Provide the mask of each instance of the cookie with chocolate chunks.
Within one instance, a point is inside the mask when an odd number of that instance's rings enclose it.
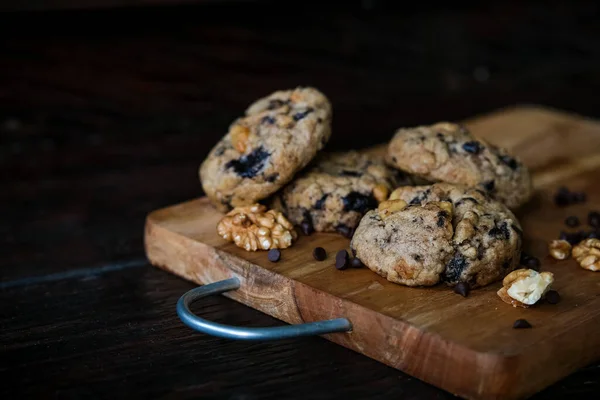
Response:
[[[284,212],[290,221],[300,226],[309,226],[316,232],[336,232],[346,237],[350,238],[363,215],[368,211],[378,207],[379,202],[386,200],[393,189],[400,186],[413,184],[414,180],[411,176],[389,167],[379,157],[354,151],[346,152],[320,154],[312,164],[280,192],[276,195],[272,206]]]
[[[200,166],[199,173],[203,189],[213,204],[222,211],[227,211],[234,207],[252,204],[268,197],[293,179],[295,174],[309,164],[310,162],[329,140],[331,133],[332,107],[326,96],[315,88],[300,87],[293,90],[278,91],[258,100],[248,107],[243,117],[237,119],[230,125],[228,133],[217,143]]]
[[[522,231],[518,220],[504,204],[491,198],[487,193],[479,189],[443,183],[439,183],[428,186],[403,187],[396,190],[390,195],[390,199],[375,210],[370,211],[364,216],[356,230],[351,242],[351,249],[367,267],[392,282],[410,286],[430,286],[442,282],[452,286],[464,281],[471,288],[481,287],[502,279],[519,265],[522,242]]]
[[[399,129],[389,144],[386,160],[389,164],[399,169],[421,177],[431,182],[445,182],[483,189],[496,199],[504,203],[511,209],[517,208],[528,201],[533,191],[530,173],[520,160],[505,149],[493,145],[475,136],[463,126],[453,123],[441,122],[433,125]]]

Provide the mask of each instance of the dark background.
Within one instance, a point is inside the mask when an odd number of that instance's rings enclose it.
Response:
[[[2,397],[112,397],[295,398],[386,397],[447,399],[452,396],[371,360],[319,338],[250,344],[197,335],[182,325],[175,314],[176,299],[194,285],[150,267],[144,259],[142,236],[145,215],[152,210],[201,195],[196,169],[212,146],[251,101],[273,90],[313,84],[327,94],[334,106],[332,149],[356,148],[386,141],[397,126],[464,118],[519,103],[541,104],[600,118],[600,33],[597,2],[545,2],[491,1],[476,5],[422,1],[408,4],[378,1],[347,2],[165,1],[169,6],[141,7],[159,1],[27,1],[0,1],[0,25],[0,369]],[[275,326],[281,322],[226,299],[217,297],[205,300],[200,315],[219,322],[251,326]],[[539,399],[579,396],[594,398],[600,393],[599,364],[584,369],[540,394]],[[114,4],[140,7],[106,8]]]

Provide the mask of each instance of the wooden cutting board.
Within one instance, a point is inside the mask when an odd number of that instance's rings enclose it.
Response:
[[[409,288],[390,283],[367,269],[336,270],[334,266],[335,252],[349,247],[349,240],[335,234],[315,234],[309,237],[302,236],[291,248],[282,251],[282,260],[277,263],[268,262],[266,252],[247,252],[220,238],[214,229],[221,216],[204,197],[152,212],[147,219],[145,237],[147,256],[152,264],[201,285],[233,277],[241,279],[241,289],[225,294],[235,300],[292,324],[344,317],[352,321],[352,332],[324,335],[328,339],[453,393],[471,399],[513,399],[527,397],[583,366],[600,359],[600,274],[583,270],[571,259],[559,262],[547,257],[547,243],[565,229],[563,221],[568,215],[578,215],[584,222],[590,209],[600,210],[600,123],[574,115],[537,107],[516,107],[464,121],[476,134],[511,150],[525,161],[534,174],[535,198],[517,214],[524,228],[525,249],[542,260],[542,269],[555,273],[555,288],[562,295],[562,301],[556,305],[541,303],[529,309],[516,309],[502,302],[496,295],[500,283],[471,292],[469,298],[463,298],[442,285],[432,288]],[[553,205],[552,195],[561,184],[588,194],[588,203],[562,208]],[[310,255],[317,245],[328,250],[328,259],[319,263]],[[512,330],[513,321],[524,317],[534,326],[531,330]],[[383,146],[371,150],[381,153]]]

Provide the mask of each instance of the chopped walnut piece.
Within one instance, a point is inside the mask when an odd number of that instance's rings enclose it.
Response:
[[[250,129],[246,126],[237,124],[232,126],[230,130],[230,139],[233,146],[238,152],[242,153],[246,152],[247,144],[250,134]]]
[[[600,271],[600,239],[592,238],[581,241],[580,243],[573,247],[572,254],[573,258],[575,258],[582,268],[595,272]]]
[[[397,199],[399,200],[388,200],[384,201],[379,204],[378,211],[380,218],[384,219],[389,216],[395,212],[403,210],[407,207],[407,203],[405,201]]]
[[[552,257],[558,260],[564,260],[570,256],[571,250],[571,245],[568,241],[564,240],[553,240],[549,245],[549,252]]]
[[[283,249],[291,246],[293,241],[297,238],[297,234],[292,225],[280,212],[273,210],[268,211],[264,205],[254,204],[254,205],[235,208],[223,217],[217,225],[217,233],[226,240],[232,241],[238,246],[248,251],[265,250],[278,248]]]
[[[373,195],[378,202],[380,203],[387,200],[389,195],[389,190],[387,186],[382,184],[377,184],[373,189]]]
[[[503,287],[496,293],[503,301],[516,307],[527,308],[540,300],[549,289],[554,280],[553,274],[549,272],[545,272],[539,273],[530,269],[519,269],[512,272],[505,277],[503,281]]]

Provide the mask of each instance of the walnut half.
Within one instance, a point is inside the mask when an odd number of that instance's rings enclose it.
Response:
[[[573,258],[575,258],[582,268],[595,272],[600,271],[600,239],[594,238],[584,240],[572,248],[572,254]]]
[[[570,255],[571,251],[571,245],[568,241],[564,240],[553,240],[549,245],[549,254],[554,258],[558,260],[563,260],[567,259]]]
[[[519,269],[512,272],[505,277],[503,281],[503,287],[496,293],[503,301],[516,307],[527,308],[540,300],[549,289],[554,280],[552,272],[545,272],[539,273],[531,269]]]
[[[292,225],[280,212],[273,210],[268,211],[264,205],[254,204],[254,205],[235,208],[223,217],[217,225],[217,233],[226,240],[234,242],[237,246],[249,251],[266,250],[278,248],[283,249],[291,246],[293,241],[297,238],[297,234]]]

